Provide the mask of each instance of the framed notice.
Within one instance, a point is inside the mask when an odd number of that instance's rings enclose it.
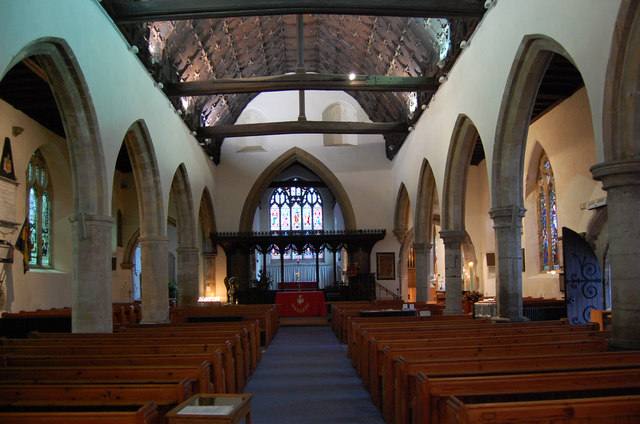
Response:
[[[395,252],[377,252],[376,255],[376,264],[377,280],[395,280]]]

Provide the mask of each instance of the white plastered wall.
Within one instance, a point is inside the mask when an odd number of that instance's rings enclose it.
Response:
[[[215,168],[173,109],[165,95],[155,87],[155,83],[97,1],[55,0],[43,2],[36,0],[13,1],[0,0],[0,76],[6,73],[14,60],[25,47],[40,40],[59,41],[68,45],[83,77],[96,115],[98,131],[104,158],[106,191],[110,200],[116,159],[126,132],[135,121],[142,120],[149,132],[158,166],[165,217],[168,210],[168,200],[172,179],[180,163],[184,163],[188,172],[193,199],[200,199],[205,185],[211,193],[215,192]],[[47,301],[31,302],[30,306],[39,307],[65,306],[70,304],[70,291],[53,290]],[[16,285],[30,284],[33,274],[22,275],[14,270],[12,277]],[[193,206],[195,223],[199,204]],[[105,215],[111,215],[111,210],[99,211]],[[65,278],[70,279],[70,265]],[[70,235],[71,225],[67,223]]]
[[[521,42],[525,36],[538,34],[553,39],[565,49],[582,75],[588,96],[593,128],[594,163],[602,162],[602,103],[606,73],[614,27],[620,2],[616,0],[609,1],[591,0],[520,0],[516,1],[498,0],[496,4],[488,11],[444,82],[438,90],[393,161],[393,186],[398,188],[401,182],[405,184],[410,198],[416,199],[423,157],[428,160],[433,170],[438,190],[438,198],[443,199],[442,190],[448,150],[456,121],[460,113],[468,116],[476,127],[483,142],[488,176],[490,181],[493,161],[495,134],[507,81]],[[483,252],[493,251],[489,237],[485,246],[473,239],[477,257]]]

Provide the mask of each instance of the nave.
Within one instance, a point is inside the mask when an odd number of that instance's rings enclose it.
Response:
[[[272,343],[262,357],[259,365],[245,389],[245,393],[252,393],[251,414],[253,424],[286,423],[290,424],[341,423],[354,423],[381,424],[385,422],[374,405],[347,357],[347,347],[339,342],[328,326],[292,326],[280,328]]]

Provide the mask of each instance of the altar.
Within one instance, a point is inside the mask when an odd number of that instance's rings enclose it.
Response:
[[[278,291],[318,291],[318,282],[278,282]]]
[[[324,297],[324,293],[320,291],[299,291],[295,292],[277,292],[275,301],[278,311],[279,316],[284,317],[311,316],[326,316],[326,309]]]

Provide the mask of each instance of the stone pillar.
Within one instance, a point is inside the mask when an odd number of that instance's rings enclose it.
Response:
[[[195,247],[179,247],[176,249],[177,257],[177,272],[178,302],[178,306],[196,306],[199,296],[199,249]]]
[[[426,243],[414,243],[416,275],[416,301],[420,302],[429,301],[429,287],[431,270],[430,265],[430,257],[432,254],[433,245]]]
[[[216,279],[216,266],[215,268],[216,253],[212,253],[208,252],[202,254],[203,258],[204,278],[205,296],[209,297],[213,297],[217,296]]]
[[[71,217],[73,258],[72,289],[72,333],[108,333],[112,332],[112,297],[111,244],[113,220],[112,216],[98,216],[81,213]]]
[[[498,321],[524,321],[522,297],[522,255],[521,234],[522,220],[527,210],[517,205],[492,209],[489,213],[494,222],[497,269],[497,293],[496,297]]]
[[[465,230],[450,230],[439,232],[445,246],[445,283],[446,287],[445,296],[445,309],[442,313],[447,315],[458,314],[463,314],[462,305],[462,251],[461,249],[462,243],[467,235]]]
[[[640,349],[640,289],[638,278],[638,265],[640,261],[640,220],[638,219],[640,207],[640,159],[601,163],[592,167],[591,171],[595,179],[603,182],[603,189],[607,191],[607,205],[609,238],[608,257],[610,265],[612,296],[612,337],[608,345],[623,349]]]
[[[168,237],[164,236],[145,236],[139,238],[141,249],[141,270],[142,323],[156,323],[169,322],[168,275]]]

